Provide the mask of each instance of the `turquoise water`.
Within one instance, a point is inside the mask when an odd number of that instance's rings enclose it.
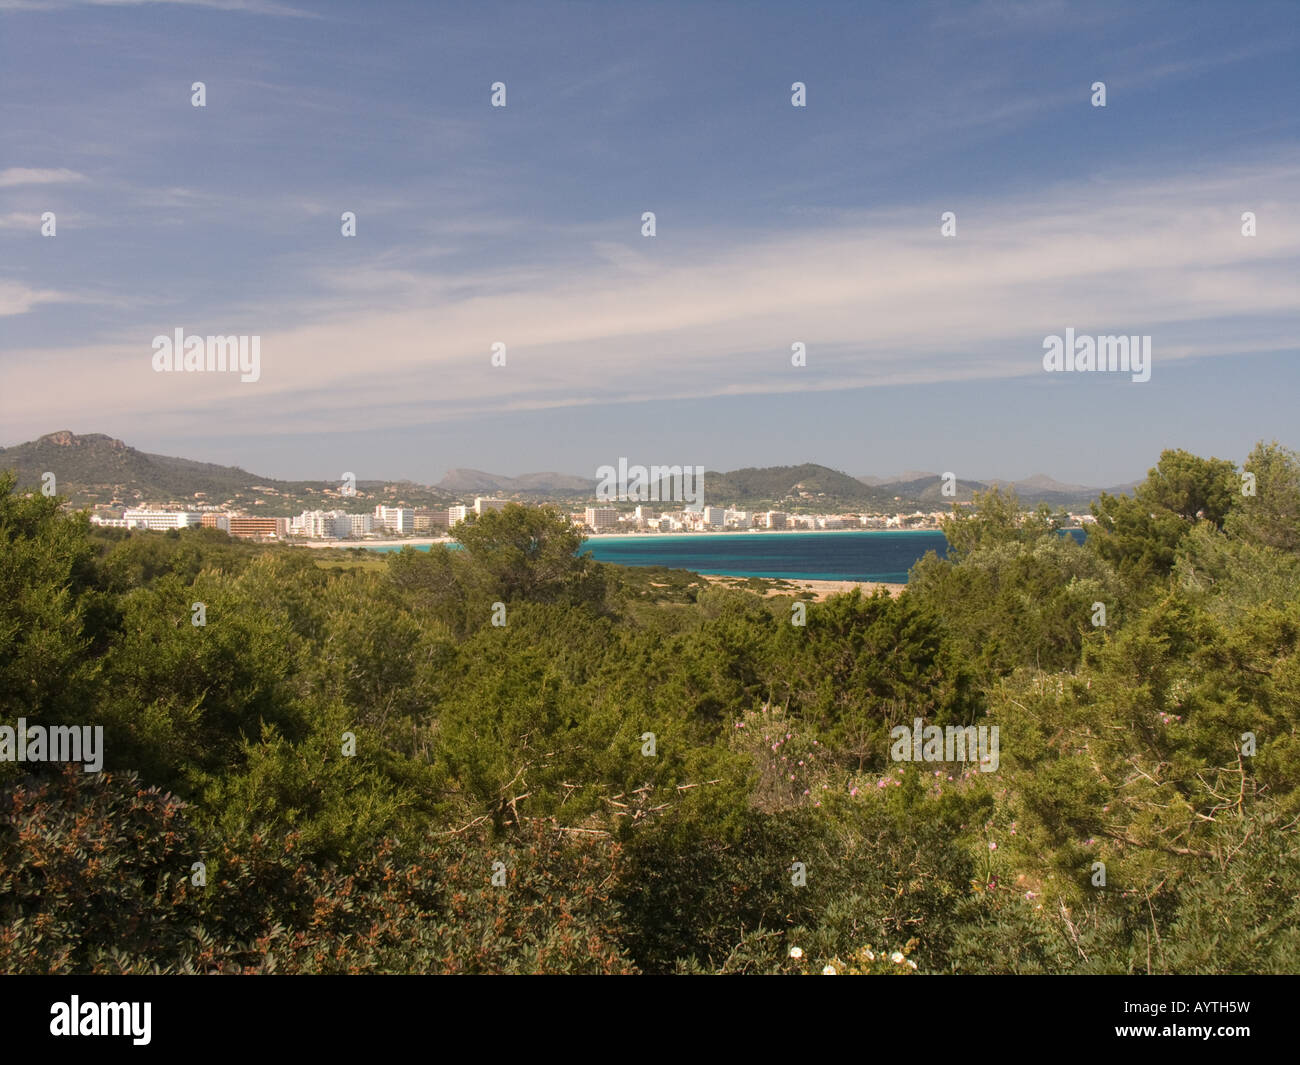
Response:
[[[628,566],[664,566],[707,574],[766,578],[876,581],[905,584],[911,567],[932,549],[940,557],[946,557],[947,541],[941,532],[930,530],[884,531],[851,531],[840,532],[726,533],[703,535],[629,535],[586,542],[581,551],[599,561]],[[382,552],[399,550],[402,545],[388,545],[369,549]],[[1067,530],[1077,540],[1083,540],[1082,530]]]

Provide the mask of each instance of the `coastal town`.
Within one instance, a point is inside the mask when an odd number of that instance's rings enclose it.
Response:
[[[440,508],[417,508],[379,504],[368,512],[350,512],[343,509],[306,510],[295,516],[251,515],[217,507],[164,504],[113,510],[97,509],[89,519],[96,526],[161,531],[191,527],[217,528],[237,538],[266,541],[352,542],[426,538],[447,539],[458,524],[516,501],[479,496],[469,503]],[[567,513],[571,524],[586,534],[598,536],[647,534],[760,532],[769,531],[800,532],[867,530],[938,530],[950,510],[907,513],[797,513],[775,510],[760,511],[705,505],[663,511],[658,505],[640,505],[626,510],[605,504]],[[1070,514],[1071,525],[1094,521],[1090,514]]]

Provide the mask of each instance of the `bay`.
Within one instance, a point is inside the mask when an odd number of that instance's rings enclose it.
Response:
[[[942,532],[935,530],[848,530],[831,532],[756,532],[658,535],[636,534],[589,538],[580,550],[595,560],[624,566],[660,566],[693,571],[702,574],[779,579],[870,581],[905,584],[911,567],[931,550],[944,559],[949,546]],[[1084,532],[1078,528],[1062,531],[1082,543]],[[399,550],[402,545],[386,545],[369,549],[382,552]]]

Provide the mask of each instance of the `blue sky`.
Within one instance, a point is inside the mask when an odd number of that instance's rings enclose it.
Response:
[[[1141,4],[992,0],[970,4],[362,3],[0,1],[0,447],[60,429],[109,433],[145,450],[239,465],[276,477],[437,479],[450,467],[589,474],[618,460],[724,468],[816,461],[860,475],[932,468],[972,478],[1046,473],[1069,482],[1106,485],[1141,477],[1165,446],[1241,460],[1258,438],[1300,447],[1300,5],[1290,2]],[[1043,339],[1065,332],[1152,336],[1152,379],[1043,372]],[[151,340],[182,327],[188,334],[260,335],[261,378],[153,372]],[[792,82],[807,83],[807,108],[790,106]],[[490,107],[490,85],[506,82],[507,107]],[[357,237],[340,235],[341,212],[357,213]],[[940,236],[941,212],[956,212],[957,236]],[[1241,235],[1241,212],[1256,212],[1258,236]],[[207,107],[190,106],[192,82],[206,83]],[[1092,82],[1106,82],[1107,107],[1090,105]],[[641,212],[656,212],[657,235],[641,236]],[[808,365],[791,366],[792,342],[807,344]],[[56,213],[57,236],[40,235],[44,211]],[[507,344],[506,366],[490,365],[493,342]]]

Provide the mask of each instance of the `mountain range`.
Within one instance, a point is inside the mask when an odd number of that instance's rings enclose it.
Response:
[[[253,513],[294,513],[296,508],[368,505],[442,506],[481,495],[571,502],[594,501],[597,478],[550,472],[510,477],[472,469],[452,469],[433,487],[406,481],[357,481],[355,497],[344,497],[338,481],[287,481],[248,472],[242,468],[139,451],[120,440],[98,433],[80,435],[63,430],[0,451],[0,471],[14,469],[20,489],[39,490],[45,472],[55,473],[55,491],[77,506],[134,506],[146,503],[187,502],[238,507]],[[705,502],[754,508],[805,507],[818,510],[869,509],[886,512],[908,509],[940,510],[953,500],[942,493],[942,474],[913,470],[891,477],[849,475],[822,465],[807,463],[799,465],[742,469],[704,474]],[[1100,494],[1101,488],[1060,483],[1041,473],[1021,480],[956,480],[956,500],[966,500],[996,484],[1015,489],[1023,504],[1082,509]],[[1137,482],[1104,489],[1112,494],[1129,492]]]

